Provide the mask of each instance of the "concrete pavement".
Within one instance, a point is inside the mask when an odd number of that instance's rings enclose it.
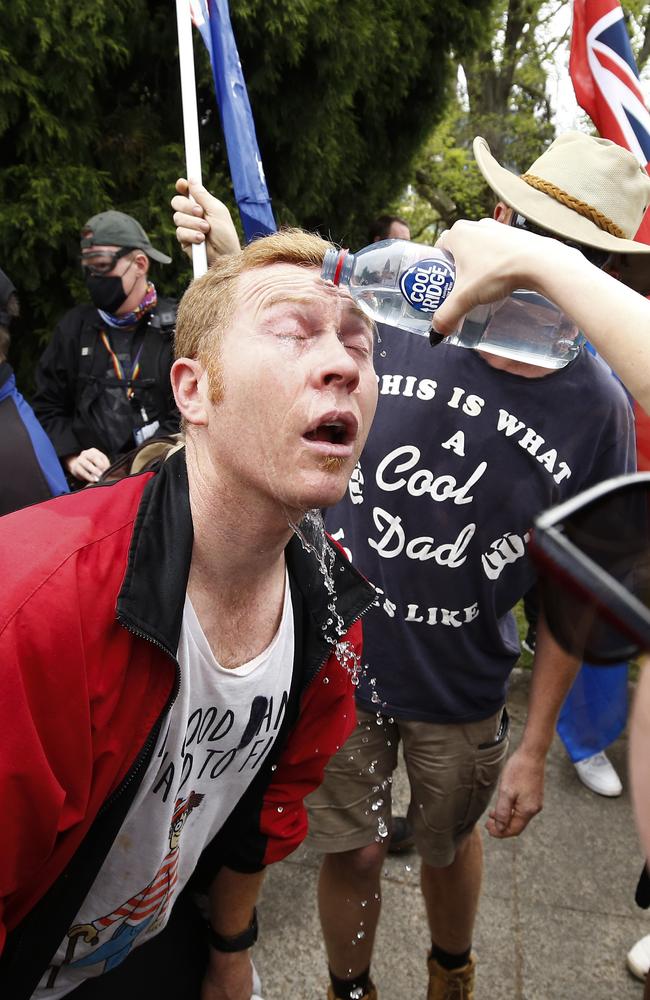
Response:
[[[634,905],[633,896],[642,861],[634,829],[626,773],[627,738],[623,736],[609,754],[624,782],[624,794],[616,800],[596,796],[580,784],[557,736],[548,759],[545,808],[519,839],[497,842],[484,835],[486,874],[474,944],[478,960],[476,1000],[642,1000],[642,985],[627,973],[624,955],[638,937],[650,932],[650,917]],[[262,978],[264,1000],[325,1000],[327,985],[326,962],[317,918],[316,887],[319,857],[303,847],[289,859],[269,870],[260,909],[261,934],[254,958]],[[426,996],[426,954],[428,938],[424,909],[418,887],[419,863],[415,855],[388,858],[385,869],[382,913],[372,970],[381,1000],[423,1000]],[[509,705],[515,747],[525,716],[530,673],[516,670],[511,686]],[[409,798],[402,772],[393,786],[397,811],[404,811]]]

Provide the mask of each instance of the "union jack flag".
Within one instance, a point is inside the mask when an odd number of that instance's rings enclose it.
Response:
[[[574,0],[570,63],[570,74],[578,103],[587,112],[601,136],[614,141],[631,151],[650,174],[650,116],[639,83],[639,77],[624,19],[623,11],[618,0]],[[650,221],[647,213],[636,237],[640,241],[650,243]]]

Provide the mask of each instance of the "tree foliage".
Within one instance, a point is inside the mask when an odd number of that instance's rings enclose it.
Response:
[[[153,274],[164,293],[177,294],[187,282],[187,263],[175,248],[169,205],[174,180],[184,169],[175,17],[173,0],[48,0],[40,5],[14,0],[4,4],[0,30],[0,261],[19,289],[23,314],[14,334],[12,357],[25,386],[34,361],[59,315],[84,295],[76,262],[79,228],[88,217],[110,206],[137,216],[156,245],[175,255],[174,264]],[[417,148],[442,114],[450,82],[451,51],[467,53],[484,31],[490,4],[480,0],[379,0],[371,4],[326,0],[232,0],[231,12],[277,219],[332,233],[335,238],[359,241],[367,218],[400,192]],[[232,194],[208,61],[197,33],[195,42],[205,182],[232,205]]]
[[[410,206],[417,229],[434,237],[439,230],[448,227],[459,217],[476,218],[491,214],[495,197],[485,184],[475,163],[471,147],[475,135],[484,136],[498,161],[516,172],[523,172],[553,137],[552,111],[546,89],[548,62],[558,45],[566,42],[566,37],[554,37],[548,27],[563,0],[498,0],[493,10],[489,33],[482,44],[457,62],[461,82],[455,100],[451,102],[441,124],[433,131],[415,162],[411,180],[413,193]]]

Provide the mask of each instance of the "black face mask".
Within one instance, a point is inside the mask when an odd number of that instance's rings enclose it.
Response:
[[[128,295],[124,288],[121,276],[101,276],[88,273],[85,277],[85,283],[91,298],[95,306],[105,312],[115,314],[127,299]]]

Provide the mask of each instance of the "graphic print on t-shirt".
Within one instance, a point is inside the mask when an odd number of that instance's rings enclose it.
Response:
[[[191,792],[187,799],[177,799],[169,831],[169,851],[155,875],[146,887],[108,914],[93,919],[90,923],[73,925],[69,930],[65,959],[65,963],[72,968],[101,964],[101,972],[108,971],[121,963],[133,946],[138,935],[148,929],[153,932],[164,922],[177,880],[180,837],[189,813],[202,802],[204,795]],[[93,947],[91,951],[78,960],[73,960],[76,945],[80,938]],[[48,977],[47,987],[53,987],[60,967],[53,966]]]
[[[293,614],[288,576],[280,625],[270,645],[255,658],[239,667],[225,670],[216,660],[188,598],[185,604],[177,656],[180,667],[180,687],[144,777],[125,820],[91,888],[33,996],[33,1000],[58,1000],[74,990],[84,979],[106,973],[127,959],[132,949],[146,942],[165,926],[177,897],[189,880],[205,847],[214,839],[262,767],[282,729],[287,710],[294,660]],[[244,823],[237,836],[259,840],[256,810],[252,810],[250,832]]]

